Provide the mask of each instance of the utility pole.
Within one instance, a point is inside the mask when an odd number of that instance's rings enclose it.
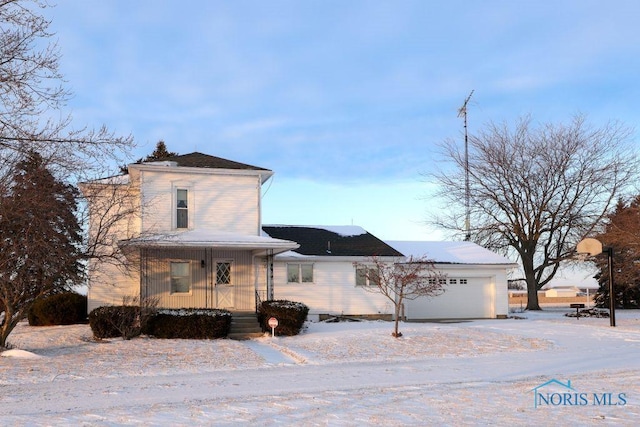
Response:
[[[462,117],[464,122],[464,132],[465,154],[465,233],[465,241],[470,241],[471,237],[470,228],[470,192],[469,169],[468,142],[467,119],[467,105],[475,90],[472,90],[458,111],[458,117]]]

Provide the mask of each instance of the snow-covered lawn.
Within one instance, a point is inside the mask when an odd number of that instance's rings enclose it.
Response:
[[[89,326],[31,327],[22,322],[8,340],[15,348],[0,356],[0,425],[330,425],[557,425],[637,425],[640,418],[640,311],[617,311],[617,328],[610,328],[608,319],[568,318],[561,315],[567,310],[554,309],[540,313],[522,313],[526,319],[486,320],[455,323],[401,323],[402,339],[393,339],[391,322],[311,323],[302,335],[294,337],[265,337],[249,341],[217,340],[208,341],[148,339],[93,341]],[[553,379],[558,382],[537,390],[566,401],[562,404],[534,405],[534,389]],[[573,390],[558,386],[570,380]]]

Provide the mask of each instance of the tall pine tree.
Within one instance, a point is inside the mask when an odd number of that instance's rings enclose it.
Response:
[[[36,300],[41,297],[68,289],[82,280],[81,251],[81,228],[75,215],[77,195],[75,188],[56,179],[48,169],[44,160],[38,153],[30,152],[25,159],[17,163],[9,182],[2,190],[0,202],[0,312],[0,348],[5,347],[7,338],[20,320],[24,319]]]

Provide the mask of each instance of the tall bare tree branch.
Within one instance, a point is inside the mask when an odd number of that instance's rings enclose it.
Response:
[[[469,161],[471,224],[472,240],[484,246],[519,258],[528,290],[528,309],[539,310],[537,291],[554,277],[562,261],[570,258],[578,241],[595,231],[620,195],[624,194],[637,180],[639,163],[637,153],[630,143],[631,131],[615,121],[602,127],[592,127],[586,123],[584,116],[578,115],[568,124],[549,123],[535,126],[530,117],[521,118],[514,126],[491,123],[484,129],[469,138]],[[465,154],[454,141],[449,140],[442,145],[444,157],[453,163],[452,168],[441,170],[433,174],[440,187],[438,196],[446,201],[451,211],[434,215],[430,222],[455,234],[462,234],[465,199]]]

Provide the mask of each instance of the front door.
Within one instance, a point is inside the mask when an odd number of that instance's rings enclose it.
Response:
[[[215,307],[222,309],[232,309],[235,307],[234,302],[234,287],[232,281],[232,263],[229,261],[215,261],[215,284],[214,289]]]

